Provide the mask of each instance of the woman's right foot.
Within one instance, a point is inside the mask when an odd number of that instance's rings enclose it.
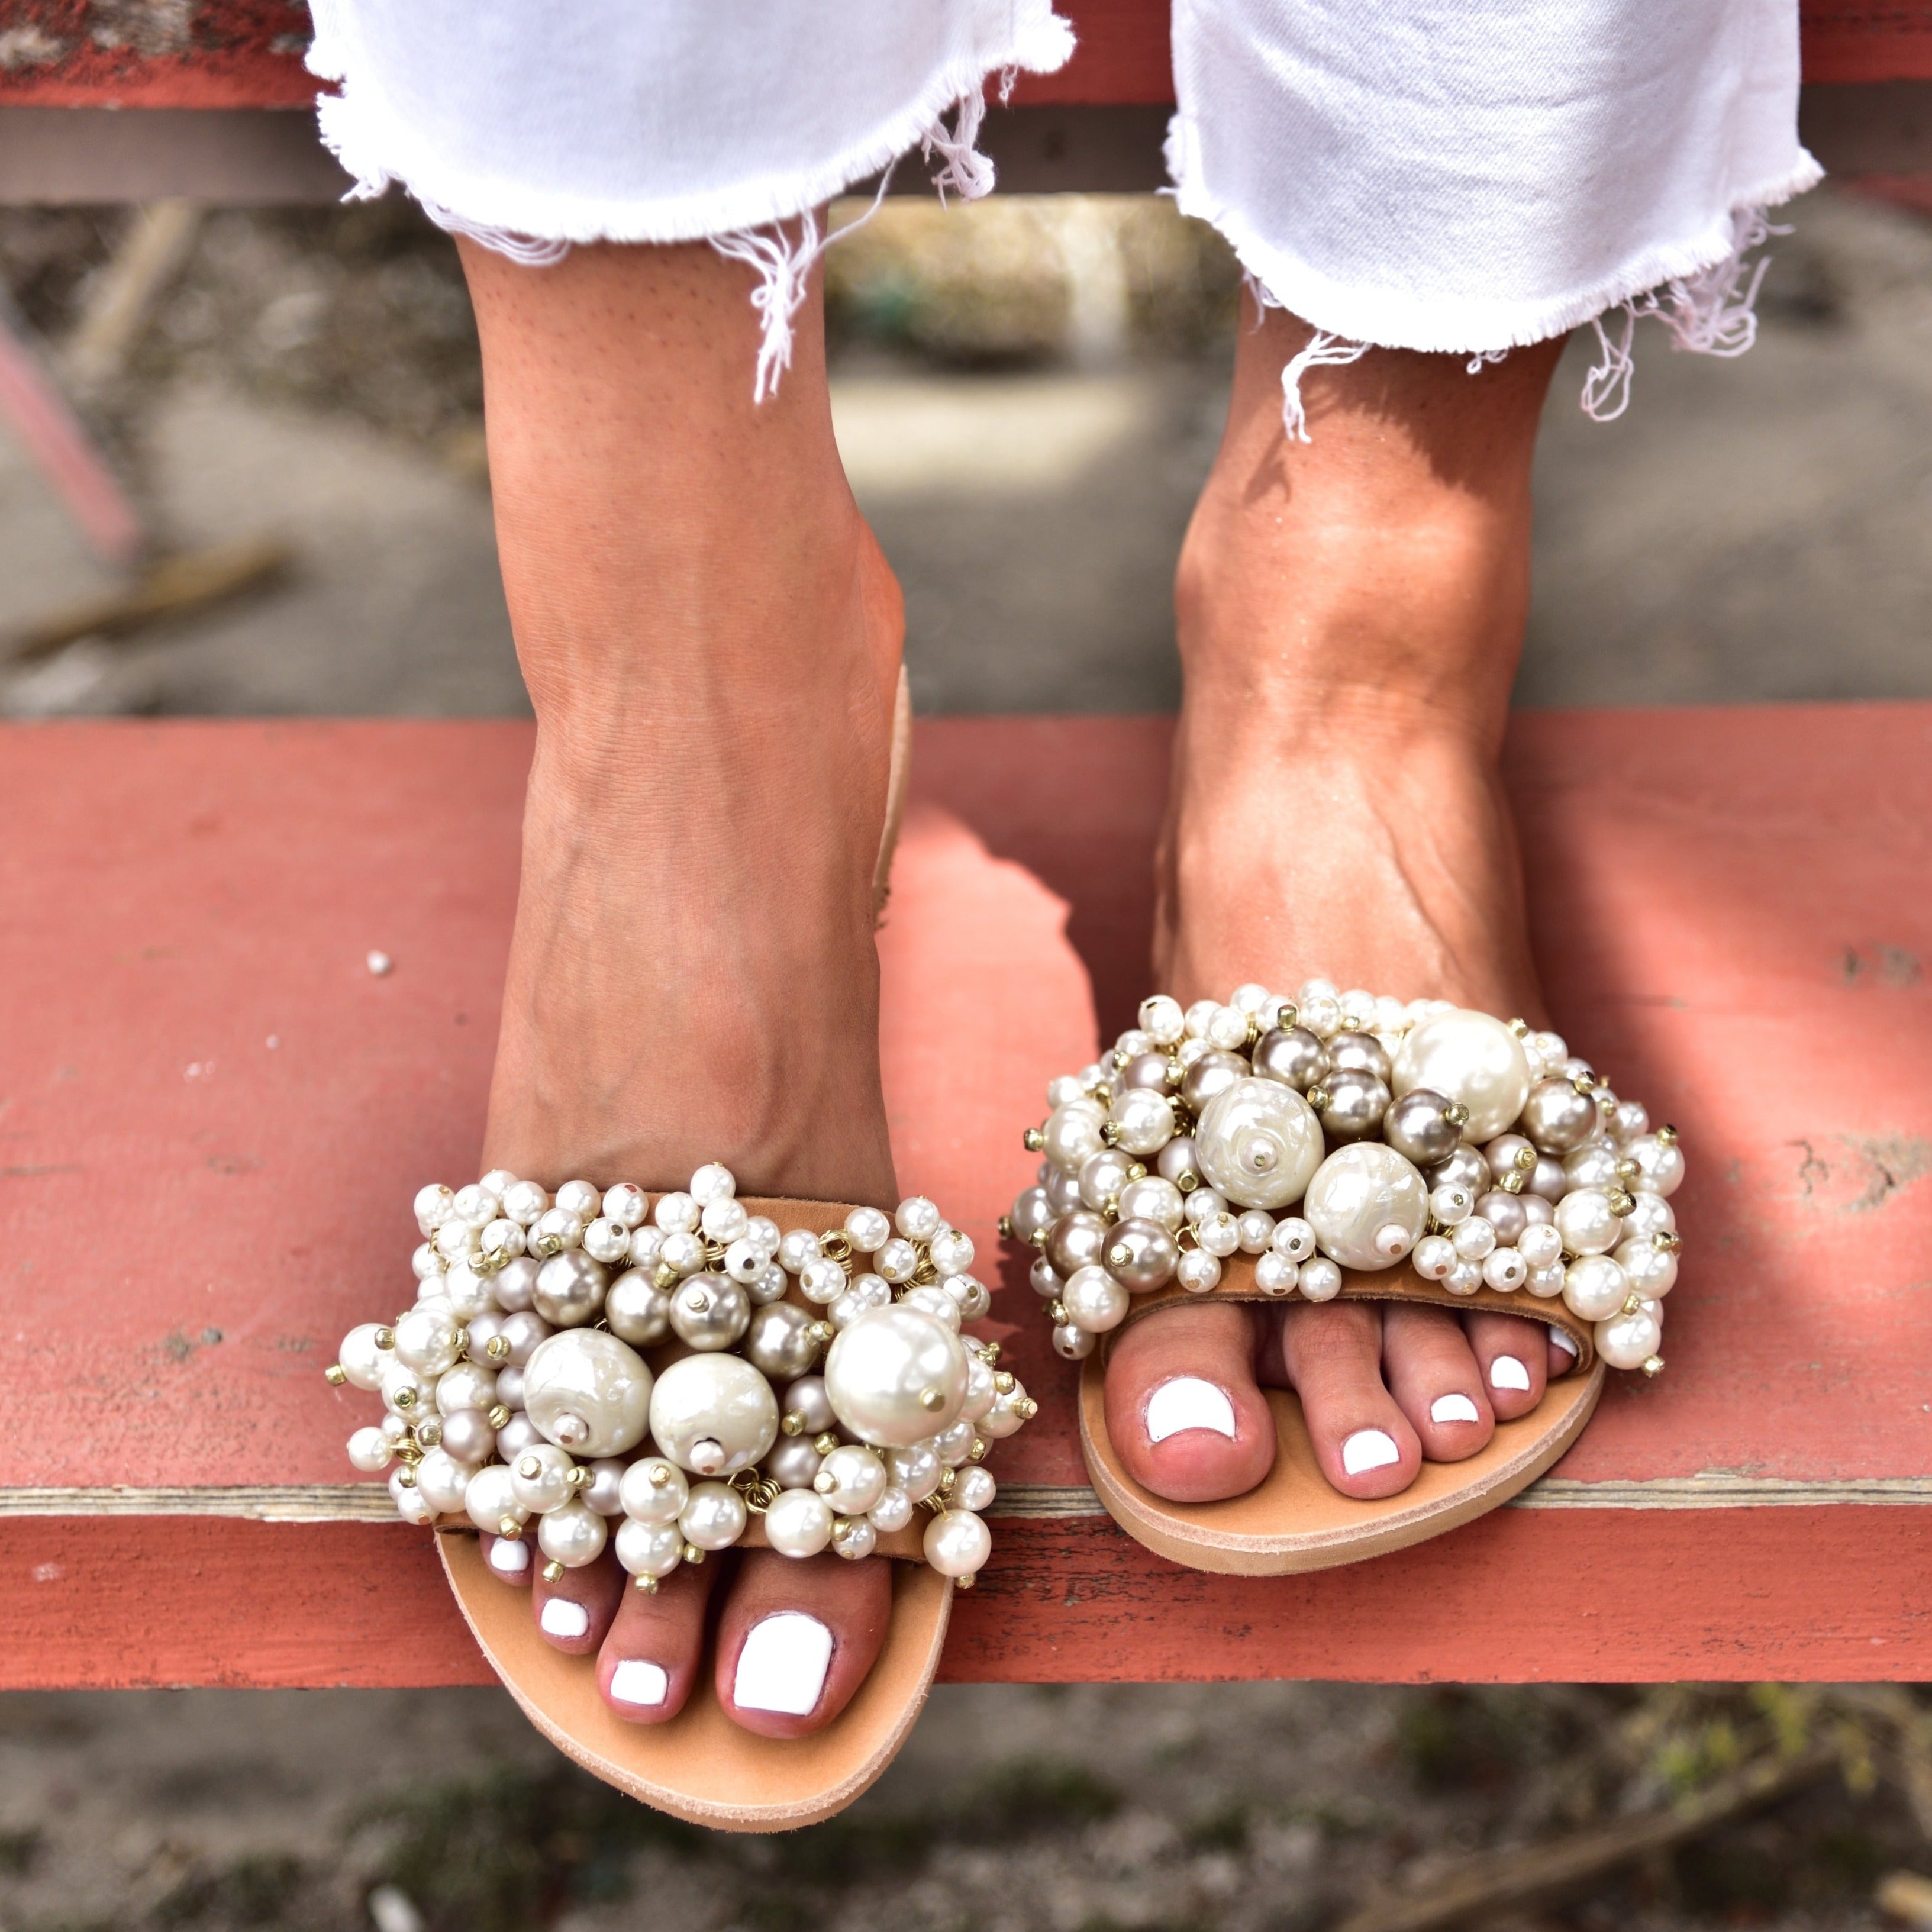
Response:
[[[1159,868],[1156,978],[1183,1004],[1255,982],[1290,996],[1310,977],[1540,1019],[1512,829],[1496,762],[1527,604],[1530,452],[1557,344],[1538,346],[1472,377],[1457,358],[1382,351],[1307,377],[1312,445],[1289,444],[1281,428],[1280,371],[1308,332],[1278,310],[1242,333],[1227,434],[1183,551],[1177,602],[1186,682]],[[1128,1328],[1111,1352],[1106,1390],[1108,1436],[1135,1479],[1173,1502],[1204,1502],[1245,1494],[1273,1466],[1275,1436],[1264,1386],[1298,1391],[1323,1474],[1340,1492],[1366,1499],[1400,1493],[1427,1460],[1462,1460],[1488,1443],[1497,1421],[1527,1414],[1571,1360],[1540,1321],[1420,1307],[1334,1303],[1280,1309],[1230,1305],[1168,1308]]]
[[[521,878],[484,1163],[556,1186],[572,1177],[676,1189],[704,1161],[727,1164],[746,1192],[890,1205],[897,1200],[879,1073],[872,883],[884,828],[903,622],[897,586],[850,496],[832,440],[817,299],[800,316],[795,363],[775,400],[751,402],[758,334],[747,272],[708,248],[579,248],[556,267],[530,270],[464,244],[484,353],[493,485],[506,593],[538,728],[525,818]],[[891,1600],[886,1559],[795,1558],[753,1550],[676,1569],[652,1595],[629,1585],[610,1554],[547,1582],[528,1544],[487,1538],[486,1561],[506,1584],[528,1587],[538,1630],[566,1654],[597,1654],[598,1689],[619,1717],[649,1724],[674,1715],[700,1679],[712,1620],[718,1696],[726,1712],[754,1732],[797,1736],[836,1717],[876,1659]]]

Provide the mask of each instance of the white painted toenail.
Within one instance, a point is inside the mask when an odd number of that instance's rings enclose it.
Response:
[[[507,1576],[520,1576],[527,1571],[530,1563],[528,1546],[520,1541],[499,1538],[493,1544],[488,1558],[491,1568]]]
[[[1202,1378],[1184,1376],[1159,1384],[1148,1399],[1144,1413],[1149,1442],[1155,1444],[1178,1432],[1198,1429],[1210,1430],[1232,1440],[1236,1436],[1235,1418],[1231,1400],[1225,1390]]]
[[[1397,1444],[1388,1434],[1377,1429],[1360,1430],[1347,1438],[1342,1446],[1342,1460],[1344,1473],[1353,1477],[1399,1463],[1402,1457]]]
[[[668,1688],[668,1674],[659,1665],[641,1659],[624,1659],[617,1664],[610,1680],[610,1694],[615,1700],[635,1706],[656,1706],[664,1702]]]
[[[1478,1423],[1480,1419],[1479,1411],[1471,1397],[1461,1393],[1451,1393],[1437,1397],[1432,1404],[1430,1412],[1431,1421],[1438,1424],[1454,1422]]]
[[[1559,1348],[1565,1352],[1574,1360],[1580,1356],[1579,1347],[1574,1338],[1564,1330],[1552,1324],[1549,1328],[1550,1340]]]
[[[741,1650],[734,1678],[732,1700],[740,1708],[803,1716],[813,1711],[822,1692],[834,1642],[829,1628],[805,1612],[785,1612],[767,1616],[752,1628]]]
[[[1532,1385],[1529,1374],[1523,1363],[1514,1356],[1505,1354],[1494,1358],[1490,1370],[1490,1378],[1492,1386],[1499,1390],[1528,1391]]]
[[[541,1628],[549,1635],[568,1640],[579,1638],[586,1634],[590,1627],[590,1614],[584,1606],[567,1599],[553,1597],[544,1604],[540,1615]]]

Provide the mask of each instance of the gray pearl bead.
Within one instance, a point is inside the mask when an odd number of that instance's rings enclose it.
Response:
[[[1355,1070],[1342,1070],[1325,1076],[1322,1090],[1328,1097],[1319,1114],[1325,1136],[1333,1142],[1362,1140],[1376,1131],[1389,1107],[1390,1097],[1388,1085],[1370,1072]]]
[[[1049,1264],[1063,1279],[1070,1276],[1081,1267],[1099,1263],[1107,1234],[1107,1224],[1099,1214],[1082,1209],[1062,1216],[1048,1232],[1045,1252]]]
[[[1252,1055],[1252,1072],[1256,1076],[1276,1080],[1304,1093],[1328,1071],[1329,1063],[1327,1052],[1318,1037],[1306,1029],[1298,1027],[1266,1032],[1256,1044]]]
[[[1467,1143],[1460,1144],[1448,1156],[1428,1169],[1426,1176],[1432,1190],[1443,1186],[1456,1186],[1466,1190],[1473,1196],[1487,1190],[1490,1184],[1490,1169],[1480,1150]]]
[[[1527,1187],[1516,1197],[1525,1210],[1527,1226],[1553,1222],[1554,1210],[1552,1203],[1545,1197]]]
[[[835,1427],[836,1419],[823,1377],[814,1375],[802,1378],[786,1388],[782,1406],[784,1418],[797,1417],[800,1422],[799,1436],[808,1440]]]
[[[1394,1100],[1383,1119],[1382,1132],[1388,1144],[1418,1167],[1427,1168],[1450,1156],[1460,1144],[1460,1130],[1445,1118],[1450,1103],[1445,1096],[1426,1088],[1417,1088]]]
[[[810,1372],[818,1361],[820,1340],[812,1333],[817,1318],[794,1303],[779,1301],[759,1307],[752,1313],[744,1336],[742,1353],[770,1379],[794,1379]]]
[[[625,1271],[610,1285],[604,1302],[605,1315],[611,1331],[633,1347],[647,1347],[662,1342],[670,1333],[669,1317],[671,1291],[658,1286],[651,1270],[633,1269]]]
[[[1524,1136],[1510,1132],[1490,1141],[1483,1150],[1486,1163],[1496,1184],[1501,1186],[1516,1175],[1524,1185],[1535,1163],[1537,1149]]]
[[[1054,1214],[1044,1187],[1036,1186],[1024,1190],[1013,1202],[1010,1217],[1014,1237],[1022,1242],[1030,1242],[1036,1233],[1042,1233],[1050,1225]]]
[[[750,1301],[742,1288],[724,1275],[706,1274],[689,1277],[673,1291],[669,1315],[670,1326],[675,1334],[695,1351],[714,1352],[729,1348],[746,1334],[751,1317]]]
[[[1144,1088],[1163,1093],[1168,1090],[1167,1076],[1170,1064],[1166,1054],[1150,1052],[1133,1057],[1120,1072],[1118,1084],[1124,1088]]]
[[[1131,1218],[1117,1222],[1106,1242],[1104,1264],[1108,1273],[1131,1294],[1146,1293],[1165,1285],[1174,1275],[1180,1254],[1176,1238],[1162,1224],[1148,1219]]]
[[[781,1433],[761,1463],[762,1472],[784,1489],[810,1489],[823,1460],[808,1436],[788,1437]]]
[[[504,1461],[513,1462],[518,1456],[546,1440],[526,1414],[519,1412],[496,1434],[495,1451]]]
[[[1077,1174],[1054,1168],[1042,1184],[1050,1208],[1055,1216],[1077,1210],[1082,1204]]]
[[[508,1366],[499,1372],[496,1378],[496,1395],[497,1401],[514,1411],[521,1411],[524,1405],[524,1374],[522,1367]]]
[[[1561,1200],[1570,1187],[1570,1181],[1561,1160],[1553,1156],[1540,1155],[1529,1172],[1526,1191],[1533,1192],[1553,1204]]]
[[[1368,1073],[1386,1086],[1390,1082],[1392,1068],[1390,1057],[1378,1040],[1369,1034],[1343,1030],[1330,1036],[1325,1044],[1330,1073],[1345,1070]]]
[[[459,1462],[482,1464],[496,1450],[496,1434],[482,1412],[469,1408],[442,1418],[442,1445],[449,1455]]]
[[[1210,1100],[1237,1080],[1248,1076],[1249,1064],[1237,1054],[1210,1050],[1198,1057],[1186,1071],[1181,1084],[1181,1098],[1196,1118]]]
[[[1530,1217],[1520,1196],[1498,1189],[1492,1190],[1477,1198],[1474,1213],[1490,1222],[1496,1229],[1499,1244],[1513,1246],[1529,1223]]]
[[[1156,1169],[1160,1176],[1187,1191],[1200,1183],[1201,1177],[1197,1150],[1192,1136],[1180,1136],[1170,1141],[1156,1157]]]
[[[1520,1118],[1520,1127],[1541,1154],[1561,1155],[1584,1143],[1597,1130],[1598,1113],[1594,1100],[1566,1080],[1550,1079],[1538,1082],[1530,1089]]]
[[[554,1256],[540,1267],[532,1293],[532,1304],[536,1312],[558,1328],[582,1326],[594,1318],[603,1305],[608,1280],[608,1270],[581,1249],[569,1249]]]
[[[490,1278],[490,1288],[498,1306],[507,1312],[522,1312],[530,1308],[541,1264],[530,1256],[521,1256],[508,1262]]]

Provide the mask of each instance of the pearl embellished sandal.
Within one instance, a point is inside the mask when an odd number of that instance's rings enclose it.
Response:
[[[1557,1036],[1437,1002],[1403,1003],[1311,981],[1294,1002],[1246,986],[1226,1005],[1154,998],[1101,1062],[1049,1085],[1050,1118],[1025,1141],[1043,1160],[1036,1185],[1020,1195],[1001,1232],[1038,1247],[1031,1282],[1047,1304],[1057,1352],[1081,1363],[1081,1438],[1094,1486],[1117,1522],[1150,1549],[1189,1568],[1233,1574],[1279,1574],[1355,1562],[1438,1535],[1508,1501],[1560,1458],[1588,1421],[1610,1367],[1659,1373],[1663,1299],[1676,1281],[1678,1240],[1670,1201],[1684,1168],[1672,1130],[1651,1130],[1643,1108],[1612,1094]],[[1416,1482],[1396,1497],[1362,1502],[1334,1491],[1319,1472],[1296,1396],[1267,1390],[1279,1441],[1274,1468],[1256,1489],[1227,1502],[1181,1505],[1156,1496],[1130,1475],[1106,1432],[1103,1370],[1110,1340],[1134,1321],[1178,1300],[1320,1301],[1340,1298],[1477,1308],[1539,1320],[1568,1341],[1577,1360],[1528,1415],[1498,1424],[1484,1450],[1457,1463],[1424,1462]]]

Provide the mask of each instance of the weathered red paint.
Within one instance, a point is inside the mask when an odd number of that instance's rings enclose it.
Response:
[[[369,1402],[320,1376],[344,1328],[405,1303],[414,1187],[474,1170],[512,899],[527,728],[506,723],[104,723],[0,729],[0,1294],[10,1420],[5,1490],[335,1484],[347,1478],[339,1445]],[[1712,1472],[1824,1485],[1932,1472],[1925,1262],[1932,1232],[1932,902],[1923,890],[1932,807],[1932,705],[1522,716],[1512,728],[1509,779],[1522,818],[1538,948],[1558,1024],[1611,1078],[1683,1130],[1694,1179],[1680,1202],[1690,1248],[1658,1383],[1622,1383],[1558,1473],[1566,1480],[1651,1483]],[[1510,1510],[1414,1552],[1310,1580],[1207,1579],[1168,1569],[1101,1522],[1003,1522],[986,1592],[963,1602],[948,1669],[960,1676],[1928,1676],[1932,1648],[1916,1604],[1919,1507]],[[901,1182],[938,1197],[992,1255],[994,1220],[1030,1168],[1018,1140],[1052,1072],[1082,1064],[1145,988],[1150,846],[1166,773],[1165,720],[1032,718],[926,723],[886,931],[884,1053]],[[0,1519],[0,1682],[463,1681],[476,1666],[412,1532],[184,1518]],[[1042,1413],[997,1460],[1006,1484],[1078,1484],[1066,1373],[1012,1262],[994,1310]]]

